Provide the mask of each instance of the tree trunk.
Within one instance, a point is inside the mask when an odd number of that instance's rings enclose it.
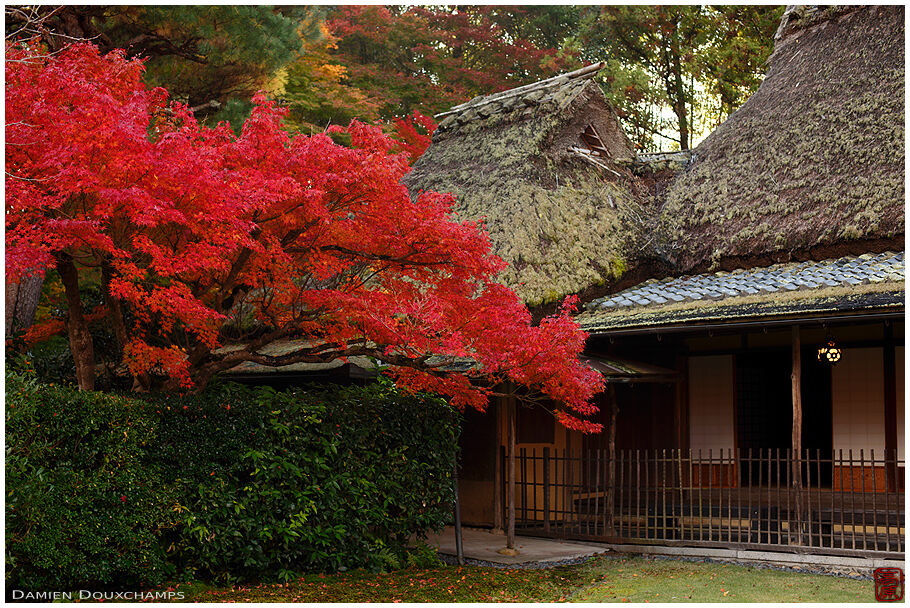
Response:
[[[673,27],[668,49],[669,57],[669,68],[672,75],[672,81],[667,81],[667,92],[678,121],[680,150],[688,150],[690,143],[690,128],[686,104],[685,88],[681,63],[680,24],[681,15],[677,14],[673,17],[672,23]]]
[[[105,261],[101,265],[102,277],[102,290],[105,303],[108,310],[110,319],[117,343],[119,354],[122,357],[123,350],[127,343],[128,339],[123,316],[120,300],[112,296],[110,292],[110,281],[112,277],[112,269],[109,262]]]
[[[44,270],[22,279],[17,283],[7,283],[6,288],[5,300],[6,306],[5,316],[6,326],[6,335],[10,336],[13,331],[22,331],[27,329],[32,325],[40,298],[44,280]]]
[[[68,310],[67,328],[70,346],[75,362],[79,390],[93,390],[95,378],[93,344],[92,339],[81,305],[78,280],[78,272],[72,259],[67,253],[57,254],[57,269],[60,275],[64,286]]]
[[[679,52],[674,49],[673,54],[674,90],[670,97],[673,103],[674,112],[678,118],[679,128],[679,138],[681,150],[688,150],[690,143],[690,129],[686,105],[685,87],[683,82],[682,69],[680,62]]]

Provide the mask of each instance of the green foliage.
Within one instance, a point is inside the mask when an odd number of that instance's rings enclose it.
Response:
[[[471,98],[531,82],[580,66],[575,51],[563,52],[558,44],[577,20],[577,9],[573,7],[413,6],[338,6],[327,15],[324,38],[306,45],[302,57],[289,68],[283,86],[274,92],[290,106],[290,126],[306,131],[323,130],[328,123],[344,124],[352,118],[390,120],[417,111],[430,116]]]
[[[256,89],[264,89],[289,106],[288,128],[308,133],[322,132],[328,124],[346,124],[353,118],[388,121],[417,111],[430,116],[471,98],[528,83],[593,62],[608,61],[600,80],[632,139],[645,151],[693,145],[747,99],[762,79],[783,6],[479,6],[217,6],[83,6],[38,8],[47,30],[94,40],[104,51],[123,47],[129,55],[147,58],[146,82],[165,87],[208,122],[227,120],[238,126],[250,111],[245,103]],[[72,40],[50,36],[52,47]],[[8,35],[20,26],[15,21],[6,25]]]
[[[327,123],[346,123],[350,118],[387,119],[417,110],[430,116],[471,98],[539,80],[590,62],[607,61],[599,79],[633,140],[645,151],[690,146],[743,103],[760,83],[783,7],[691,6],[529,6],[336,7],[327,15],[325,36],[307,45],[302,57],[290,66],[282,85],[274,91],[291,106],[290,125],[306,131],[322,130]]]
[[[608,96],[619,112],[631,138],[646,151],[672,147],[687,149],[735,110],[760,84],[767,60],[773,48],[773,36],[780,19],[782,6],[745,7],[737,6],[635,6],[584,7],[577,32],[570,44],[578,48],[583,58],[591,62],[605,59],[609,62],[603,74]]]
[[[311,12],[304,7],[230,6],[135,6],[131,7],[111,7],[106,12],[101,29],[110,37],[113,46],[127,48],[128,52],[148,56],[146,79],[150,85],[167,87],[176,97],[185,99],[192,107],[214,99],[224,103],[233,96],[247,99],[279,69],[297,57],[304,37],[314,35]]]
[[[174,500],[173,492],[143,465],[143,457],[154,436],[154,420],[145,414],[143,404],[96,392],[78,392],[61,386],[41,385],[23,374],[6,374],[6,548],[7,584],[18,588],[35,589],[109,588],[117,585],[157,584],[173,572],[159,541],[162,530],[174,524],[168,511]]]
[[[196,116],[214,121],[230,119],[238,127],[249,114],[250,105],[230,105],[237,100],[247,102],[257,90],[268,87],[271,80],[286,66],[300,57],[302,44],[321,38],[321,24],[327,9],[316,6],[297,6],[133,5],[101,6],[75,5],[37,7],[21,13],[40,20],[41,29],[51,50],[57,50],[77,39],[91,40],[105,53],[117,48],[123,49],[129,57],[139,57],[145,60],[145,80],[148,85],[165,87],[173,98],[197,108]],[[13,36],[22,26],[22,16],[8,13],[6,33]],[[237,114],[244,108],[247,114]]]
[[[449,407],[439,399],[405,395],[382,383],[375,386],[284,392],[263,388],[255,391],[229,385],[197,397],[169,398],[159,402],[165,408],[160,428],[160,446],[153,452],[155,461],[165,472],[165,479],[180,489],[182,526],[172,541],[174,557],[182,568],[227,581],[239,573],[259,578],[292,571],[335,571],[342,568],[394,569],[403,566],[408,536],[437,527],[448,519],[454,497],[451,472],[455,446],[455,419]]]
[[[450,517],[454,494],[452,471],[457,441],[457,415],[442,399],[403,393],[384,382],[365,387],[301,389],[286,393],[224,384],[193,396],[162,395],[140,400],[37,384],[23,374],[7,373],[8,483],[7,549],[8,583],[23,588],[67,588],[157,583],[172,573],[230,582],[246,578],[288,580],[302,571],[331,571],[363,567],[378,571],[432,561],[426,548],[407,553],[408,538],[441,527]]]

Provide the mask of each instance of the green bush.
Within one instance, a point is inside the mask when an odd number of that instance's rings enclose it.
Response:
[[[182,524],[171,542],[175,560],[183,570],[221,579],[287,577],[298,571],[334,571],[345,568],[397,568],[407,563],[405,547],[410,535],[441,526],[449,517],[455,493],[451,473],[455,455],[457,420],[446,403],[436,398],[406,395],[383,383],[370,386],[277,392],[267,388],[253,390],[231,385],[198,397],[169,398],[159,402],[167,414],[159,426],[159,445],[152,453],[167,482],[180,489]]]
[[[176,503],[173,493],[143,465],[145,450],[154,437],[154,421],[146,414],[144,404],[96,392],[80,392],[64,387],[39,384],[19,374],[6,374],[6,559],[8,584],[25,589],[103,588],[118,585],[157,584],[173,573],[159,540],[162,530],[176,522],[170,509]]]
[[[432,397],[404,394],[384,382],[364,387],[308,389],[285,392],[226,384],[193,396],[164,395],[140,400],[38,385],[21,376],[7,374],[7,581],[21,588],[65,588],[157,583],[170,573],[221,580],[288,578],[301,571],[333,571],[350,568],[392,569],[408,565],[407,539],[441,527],[449,518],[455,493],[451,474],[457,442],[458,417],[444,401]]]

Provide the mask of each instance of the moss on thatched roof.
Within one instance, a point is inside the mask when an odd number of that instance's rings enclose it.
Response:
[[[766,78],[756,93],[695,149],[691,164],[669,185],[661,216],[669,247],[680,272],[738,265],[760,256],[786,260],[791,252],[846,248],[840,253],[904,248],[904,8],[879,6],[789,9],[782,24]]]
[[[475,99],[444,114],[432,143],[404,180],[413,194],[420,190],[450,191],[456,198],[455,210],[462,219],[485,220],[494,251],[511,265],[500,278],[516,289],[530,306],[549,303],[567,295],[616,279],[628,268],[642,233],[643,212],[632,193],[632,174],[614,161],[634,156],[630,143],[619,126],[616,115],[592,78],[597,68],[585,72],[561,76],[518,89]],[[591,126],[603,145],[598,154],[584,154],[583,149],[592,150],[581,136]]]

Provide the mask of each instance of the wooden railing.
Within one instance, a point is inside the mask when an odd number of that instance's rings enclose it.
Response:
[[[584,454],[546,448],[520,448],[516,454],[516,527],[521,533],[610,542],[784,550],[844,555],[897,554],[904,553],[904,513],[903,460],[898,460],[896,451],[803,451],[799,462],[794,464],[789,450],[617,450],[612,462],[606,450],[588,450]],[[791,479],[799,469],[801,479]]]

